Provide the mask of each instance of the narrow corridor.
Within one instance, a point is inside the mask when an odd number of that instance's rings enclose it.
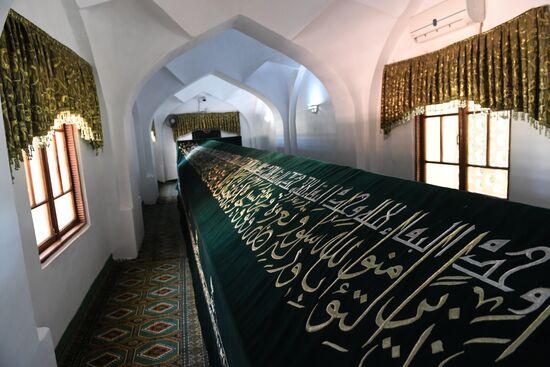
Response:
[[[161,197],[157,205],[143,206],[145,236],[138,258],[130,261],[114,262],[107,266],[94,286],[79,312],[80,320],[75,319],[59,344],[57,350],[58,365],[63,367],[84,366],[90,367],[143,366],[208,366],[207,358],[195,307],[191,276],[179,223],[179,215],[175,202],[175,184],[161,185]]]

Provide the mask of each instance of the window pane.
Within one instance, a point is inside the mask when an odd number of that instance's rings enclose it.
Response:
[[[30,167],[27,154],[24,154],[25,164],[25,170],[27,186],[28,195],[31,206],[35,205],[34,193],[33,195],[32,181]]]
[[[440,161],[441,157],[440,144],[440,117],[435,117],[431,118],[425,118],[425,147],[426,155],[425,159],[429,161]]]
[[[46,203],[36,208],[31,210],[32,215],[35,234],[37,244],[40,244],[53,235],[49,214],[48,204]]]
[[[509,155],[509,116],[508,112],[499,112],[491,115],[490,128],[490,165],[496,167],[508,167],[509,163],[508,161]]]
[[[449,163],[459,163],[459,148],[458,141],[459,129],[459,125],[458,116],[444,116],[442,121],[443,135],[443,161]]]
[[[468,191],[494,196],[502,198],[507,198],[508,182],[508,170],[491,169],[472,167],[468,167]]]
[[[55,148],[55,145],[52,141],[47,148],[47,155],[48,165],[52,190],[54,197],[59,195],[62,193],[61,188],[61,183],[58,170],[57,161],[57,156]]]
[[[459,187],[459,166],[427,163],[426,166],[426,170],[425,174],[426,178],[426,183],[449,188],[458,189]]]
[[[41,157],[41,150],[38,148],[36,148],[32,155],[32,157],[29,161],[33,183],[33,187],[35,198],[36,204],[43,202],[46,198],[46,189],[44,177],[44,173],[42,168]]]
[[[57,151],[59,162],[60,170],[61,174],[62,188],[64,192],[69,190],[71,188],[70,177],[70,169],[68,161],[68,157],[66,149],[65,135],[63,131],[56,131],[55,134],[56,143]]]
[[[487,163],[486,149],[487,145],[487,115],[477,114],[470,114],[468,122],[468,164],[479,165],[485,166]]]
[[[73,221],[76,217],[73,198],[73,192],[69,192],[55,200],[55,209],[57,218],[58,226],[60,231]]]

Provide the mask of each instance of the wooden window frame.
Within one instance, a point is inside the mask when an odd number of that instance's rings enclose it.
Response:
[[[507,170],[507,200],[509,199],[510,187],[509,189],[510,178],[511,132],[511,124],[512,114],[509,112],[508,129],[509,136],[508,147],[508,167],[490,166],[490,135],[491,113],[487,113],[487,125],[486,165],[477,165],[468,163],[468,132],[469,116],[477,112],[470,111],[466,108],[459,108],[457,113],[453,113],[435,114],[427,116],[426,114],[419,115],[415,117],[415,172],[416,180],[422,182],[426,182],[426,163],[430,163],[459,166],[459,190],[468,191],[468,167],[502,170]],[[428,118],[440,117],[440,125],[444,116],[457,116],[459,128],[459,160],[458,164],[443,162],[443,153],[440,154],[440,162],[428,161],[426,158],[425,120]],[[443,140],[441,135],[440,140],[440,149],[443,150]],[[442,136],[443,130],[441,127],[440,133]]]
[[[55,161],[57,165],[57,173],[60,180],[61,190],[60,194],[54,196],[53,192],[50,174],[47,147],[39,147],[40,153],[40,158],[39,163],[43,174],[46,193],[45,194],[46,198],[41,202],[37,203],[35,201],[33,179],[30,168],[30,163],[27,157],[25,157],[25,165],[31,210],[35,209],[43,205],[47,205],[48,209],[48,213],[52,235],[42,242],[37,244],[39,253],[40,261],[44,262],[50,257],[70,239],[83,228],[86,223],[86,216],[81,187],[80,174],[78,164],[74,129],[72,125],[63,124],[59,127],[54,129],[54,137],[51,142],[56,156]],[[55,207],[55,200],[71,192],[75,211],[75,219],[60,230],[57,221],[57,215]],[[66,157],[69,170],[69,188],[64,191],[61,179],[61,170],[57,142],[55,138],[55,132],[61,132],[64,136]]]

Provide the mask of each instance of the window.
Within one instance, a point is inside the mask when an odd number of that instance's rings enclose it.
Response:
[[[463,190],[504,198],[508,198],[510,130],[511,113],[507,112],[495,112],[483,111],[477,106],[470,102],[466,108],[460,108],[454,103],[426,106],[426,114],[416,117],[416,172],[417,180],[440,186]]]
[[[45,261],[49,257],[85,224],[85,212],[82,197],[75,145],[75,137],[72,125],[64,125],[53,130],[52,139],[48,146],[41,147],[35,145],[32,158],[25,157],[25,167],[28,191],[35,234],[41,261]]]

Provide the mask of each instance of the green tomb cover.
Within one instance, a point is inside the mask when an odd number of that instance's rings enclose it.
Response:
[[[189,247],[199,311],[212,366],[486,366],[549,365],[546,349],[550,346],[550,210],[384,176],[304,158],[240,147],[213,141],[199,144],[185,143],[179,145],[178,170],[182,209],[190,236]]]

